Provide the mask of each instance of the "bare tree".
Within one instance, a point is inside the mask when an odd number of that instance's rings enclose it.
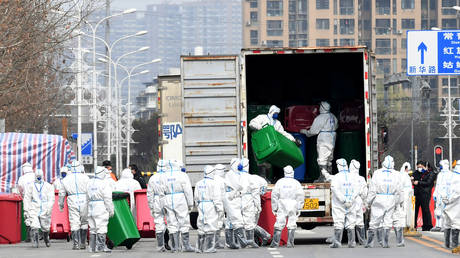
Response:
[[[63,107],[64,100],[61,85],[65,79],[69,77],[69,72],[66,68],[66,47],[83,19],[95,8],[99,1],[67,0],[1,0],[0,5],[0,107],[0,118],[6,118],[6,131],[40,132],[51,122],[50,117]],[[83,11],[80,21],[75,18],[75,10],[78,5]]]

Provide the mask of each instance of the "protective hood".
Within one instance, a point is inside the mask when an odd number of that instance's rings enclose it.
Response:
[[[457,164],[453,170],[453,172],[458,173],[456,174],[460,174],[460,164]]]
[[[96,169],[95,173],[95,177],[100,179],[104,179],[106,176],[107,173],[108,175],[108,171],[105,167],[99,166]]]
[[[338,172],[349,172],[347,162],[345,159],[341,158],[336,161]]]
[[[80,162],[76,160],[74,160],[71,164],[71,172],[74,173],[82,173],[83,171],[82,166]]]
[[[293,170],[292,166],[289,165],[283,168],[284,172],[284,177],[289,178],[293,178],[294,176],[294,168]]]
[[[394,161],[393,157],[389,156],[386,156],[382,164],[384,168],[390,169],[394,169]]]
[[[441,160],[439,163],[441,167],[441,171],[449,171],[450,167],[449,165],[450,165],[448,160],[444,159],[446,160]]]
[[[23,164],[22,167],[22,172],[23,174],[32,173],[34,172],[31,164],[27,162]]]
[[[349,168],[350,170],[350,172],[354,173],[359,174],[360,165],[360,161],[359,163],[358,161],[353,159],[354,160],[351,160]]]
[[[239,172],[239,169],[238,169],[240,166],[240,160],[237,158],[233,158],[230,163],[231,170],[235,172]]]
[[[43,170],[39,169],[36,169],[35,174],[35,178],[37,182],[39,182],[43,181],[43,178],[44,174]]]
[[[328,102],[324,101],[323,100],[320,104],[320,114],[329,113],[330,111],[330,104]]]
[[[280,113],[280,108],[276,107],[278,106],[272,105],[269,110],[269,114],[268,112],[269,117],[271,117],[274,115],[272,114],[279,113]]]
[[[240,163],[241,163],[242,168],[241,172],[244,172],[248,173],[249,171],[249,160],[247,158],[243,158]]]
[[[217,176],[224,177],[225,175],[224,176],[225,172],[225,166],[221,164],[217,164],[215,167],[215,173]]]
[[[401,166],[400,172],[402,172],[406,173],[405,169],[406,165],[409,171],[411,170],[411,166],[409,162],[405,162],[404,164],[403,162],[402,168]]]
[[[213,179],[214,177],[215,172],[215,168],[213,166],[207,165],[204,168],[204,177]]]
[[[127,168],[123,170],[121,174],[121,178],[119,179],[133,179],[134,177],[132,173],[131,169]]]
[[[162,173],[166,172],[166,165],[170,165],[169,164],[167,161],[167,160],[160,159],[157,164],[157,171],[158,173]]]

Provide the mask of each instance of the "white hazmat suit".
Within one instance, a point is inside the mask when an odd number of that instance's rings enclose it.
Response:
[[[249,173],[249,160],[246,158],[241,159],[241,164],[243,168],[240,175],[240,180],[245,186],[242,193],[241,202],[241,208],[243,219],[244,228],[246,231],[246,238],[249,246],[256,248],[260,247],[255,243],[254,236],[254,231],[257,224],[256,218],[256,214],[259,212],[261,204],[260,203],[260,187],[257,181]]]
[[[376,170],[374,173],[370,183],[368,192],[367,203],[371,208],[371,216],[369,225],[368,238],[366,248],[373,247],[373,240],[377,229],[383,226],[383,247],[388,248],[389,231],[393,223],[393,215],[396,205],[400,205],[402,201],[400,197],[401,190],[400,177],[399,172],[394,170],[394,162],[392,156],[386,156],[382,164],[383,168]]]
[[[276,183],[271,194],[271,199],[272,211],[276,216],[276,221],[274,226],[275,230],[271,245],[271,247],[275,247],[279,246],[282,231],[285,226],[287,226],[288,232],[288,240],[287,247],[294,247],[294,234],[297,227],[296,222],[304,203],[304,191],[300,183],[294,179],[294,169],[290,166],[286,166],[284,169],[284,178],[279,179]]]
[[[292,135],[285,131],[282,125],[278,119],[278,114],[280,113],[280,109],[276,106],[272,105],[269,110],[269,114],[265,114],[259,115],[250,121],[249,126],[254,130],[261,130],[264,126],[269,125],[273,126],[277,132],[278,132],[290,140],[294,142],[295,142],[295,138]]]
[[[359,175],[360,163],[356,160],[351,160],[349,168],[351,173],[356,175],[357,181],[356,187],[356,191],[358,191],[358,195],[355,200],[356,204],[355,203],[356,213],[356,225],[357,237],[360,244],[364,246],[366,239],[365,235],[364,214],[367,205],[364,203],[367,198],[368,191],[367,184],[365,178]]]
[[[323,181],[325,174],[332,172],[332,163],[335,144],[336,138],[336,131],[338,127],[338,122],[336,117],[330,111],[330,104],[324,101],[320,103],[320,114],[315,118],[311,127],[309,130],[303,129],[300,132],[304,134],[308,137],[318,135],[317,142],[317,152],[318,156],[317,161],[321,171],[319,181]]]
[[[164,201],[160,201],[160,193],[164,192],[164,187],[163,183],[162,178],[166,170],[166,165],[170,166],[168,161],[164,160],[159,160],[157,164],[157,172],[151,176],[148,182],[147,189],[147,196],[152,216],[154,219],[156,235],[157,243],[157,251],[162,252],[166,251],[165,244],[165,239],[164,235],[166,230],[165,218]]]
[[[450,182],[450,186],[445,197],[441,200],[445,205],[443,212],[444,212],[444,230],[450,229],[451,236],[451,240],[450,247],[453,248],[459,247],[458,246],[460,227],[460,165],[460,161],[457,161],[457,164],[450,175],[450,178],[447,180]],[[449,245],[448,241],[445,241],[446,246],[450,246]],[[447,232],[445,236],[447,238]]]
[[[68,195],[67,199],[69,214],[69,219],[72,233],[73,245],[73,250],[82,249],[86,249],[86,243],[88,226],[87,201],[87,185],[89,181],[88,176],[84,174],[84,170],[79,161],[73,161],[71,165],[70,174],[62,180],[62,185],[59,191],[59,204],[61,211],[64,207],[65,196]]]
[[[217,184],[218,184],[219,190],[221,194],[220,196],[225,210],[226,204],[224,203],[225,185],[225,166],[221,164],[217,164],[215,167],[215,174],[214,179]],[[219,216],[221,216],[218,221],[218,229],[216,233],[216,248],[221,249],[225,247],[225,244],[221,242],[220,238],[221,236],[221,231],[224,227],[226,218],[225,217],[225,213],[223,213]]]
[[[433,193],[433,198],[435,202],[435,208],[434,213],[436,220],[436,226],[430,231],[440,231],[444,224],[443,217],[443,212],[445,205],[442,200],[448,195],[450,186],[451,171],[449,169],[449,160],[443,160],[439,162],[440,166],[440,172],[438,173],[435,187],[435,191]]]
[[[360,193],[360,186],[358,183],[358,176],[354,173],[350,173],[347,163],[345,159],[339,159],[335,162],[337,163],[338,173],[333,178],[331,182],[332,202],[332,214],[334,222],[334,238],[333,243],[329,246],[332,248],[337,248],[341,246],[342,235],[344,227],[347,231],[348,239],[348,247],[352,248],[355,247],[355,238],[356,208],[357,203],[356,200]]]
[[[48,248],[50,246],[49,235],[51,220],[51,215],[55,199],[54,189],[52,185],[45,181],[43,177],[44,172],[40,169],[35,170],[35,182],[31,184],[28,184],[25,190],[24,201],[24,210],[27,211],[30,221],[32,236],[33,247],[38,248],[39,236],[39,230],[41,229],[43,233],[43,237],[46,245]]]
[[[407,214],[411,211],[413,191],[411,179],[406,171],[406,167],[410,170],[410,163],[404,163],[399,172],[399,180],[401,189],[400,196],[400,204],[396,203],[396,204],[393,216],[393,226],[395,231],[397,244],[398,247],[402,247],[405,246],[404,241],[403,231],[405,227],[409,225],[409,222]]]
[[[189,213],[193,208],[193,194],[191,184],[187,174],[182,172],[179,163],[172,161],[168,161],[167,167],[166,171],[162,177],[163,192],[160,193],[160,200],[164,200],[166,212],[167,225],[172,241],[172,246],[171,250],[175,252],[179,251],[179,233],[182,237],[182,241],[183,251],[188,252],[193,252],[196,250],[189,245],[189,236],[190,222]]]
[[[114,191],[118,191],[125,192],[130,194],[130,201],[131,211],[133,215],[135,220],[136,220],[135,212],[136,210],[136,206],[135,202],[134,191],[143,189],[141,187],[141,186],[137,180],[135,180],[133,175],[131,169],[127,168],[122,171],[122,173],[120,178],[114,185]]]
[[[19,179],[17,184],[18,190],[21,196],[24,198],[25,190],[27,187],[35,181],[35,175],[31,164],[27,162],[21,166],[22,174]],[[27,237],[26,242],[30,242],[30,221],[28,213],[24,208],[24,222],[26,226]]]
[[[219,184],[214,180],[215,176],[215,168],[211,166],[205,166],[204,171],[204,178],[196,183],[194,197],[195,203],[198,210],[198,216],[197,223],[198,231],[197,252],[202,252],[209,253],[216,252],[215,245],[215,234],[218,229],[219,220],[223,215],[224,211],[220,188]]]
[[[62,183],[62,180],[66,177],[69,172],[69,168],[66,166],[62,167],[61,166],[59,173],[59,177],[54,180],[53,185],[55,190],[59,191],[61,187]]]
[[[94,178],[90,180],[87,186],[88,214],[88,220],[90,228],[90,252],[111,252],[105,245],[105,243],[109,218],[114,215],[114,206],[112,200],[112,192],[110,186],[106,184],[104,179],[109,172],[105,167],[97,167]]]
[[[258,194],[253,198],[255,198],[254,202],[256,205],[257,211],[255,215],[255,221],[256,225],[255,228],[254,235],[262,240],[261,245],[262,243],[262,246],[266,245],[269,240],[270,240],[271,236],[267,231],[258,225],[257,225],[259,220],[260,214],[262,210],[261,203],[261,196],[265,195],[267,191],[268,184],[266,180],[262,177],[258,175],[252,174],[250,176],[257,186],[258,190]]]

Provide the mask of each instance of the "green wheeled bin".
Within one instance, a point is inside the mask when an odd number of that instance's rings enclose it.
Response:
[[[271,105],[248,105],[247,112],[247,118],[248,124],[253,119],[259,115],[268,113],[270,106]],[[248,155],[249,161],[250,159],[249,167],[249,171],[252,175],[253,174],[261,175],[262,171],[259,169],[259,165],[255,156],[252,149],[251,142],[249,142]],[[265,176],[266,176],[270,178],[273,177],[272,173],[273,173],[271,169],[270,168],[268,172]],[[249,127],[248,125],[248,129],[251,130]]]
[[[360,131],[351,131],[347,132],[337,132],[336,144],[335,147],[334,160],[341,158],[345,159],[349,165],[352,159],[359,161],[361,165],[360,170],[360,175],[365,175],[365,171],[367,164],[365,164],[366,159],[365,154],[364,132]],[[334,173],[337,173],[337,169],[334,162],[333,169]]]
[[[21,241],[25,241],[27,238],[27,231],[25,223],[24,213],[23,206],[23,201],[21,201]]]
[[[282,168],[289,165],[295,168],[303,164],[304,160],[302,152],[295,143],[291,141],[281,134],[277,132],[273,126],[266,126],[258,131],[252,133],[251,141],[253,150],[257,159],[259,163],[263,162],[267,162],[275,166]]]
[[[129,193],[119,192],[113,192],[112,196],[113,200],[114,208],[114,216],[109,219],[108,229],[107,236],[110,239],[114,246],[124,246],[128,249],[131,249],[134,244],[141,238],[139,233],[129,206],[127,200],[129,197]]]

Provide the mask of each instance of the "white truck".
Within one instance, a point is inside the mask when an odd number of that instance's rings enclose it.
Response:
[[[250,141],[248,126],[248,105],[268,105],[275,104],[282,108],[294,103],[315,104],[322,100],[332,100],[336,102],[349,100],[362,101],[364,110],[364,123],[358,143],[365,151],[360,159],[362,166],[361,174],[367,178],[378,166],[377,107],[373,68],[375,59],[365,47],[357,47],[333,47],[262,49],[243,49],[239,55],[217,56],[181,56],[180,84],[176,78],[174,85],[159,78],[160,126],[162,138],[160,149],[162,156],[168,159],[172,157],[183,160],[193,184],[202,178],[202,173],[204,165],[227,164],[233,157],[246,157],[253,159],[248,153],[248,141]],[[305,205],[298,222],[302,228],[310,229],[318,225],[332,223],[330,185],[326,183],[305,183]]]

